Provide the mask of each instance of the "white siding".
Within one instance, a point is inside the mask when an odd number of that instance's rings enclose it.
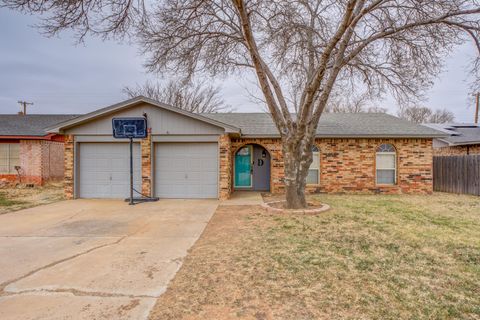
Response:
[[[216,135],[224,133],[224,129],[174,112],[163,109],[144,103],[107,116],[102,117],[66,130],[65,134],[82,135],[112,135],[112,118],[117,117],[141,117],[145,112],[147,115],[148,127],[152,128],[152,135],[182,135],[186,134],[195,135]]]

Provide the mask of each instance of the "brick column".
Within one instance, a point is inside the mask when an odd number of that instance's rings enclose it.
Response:
[[[64,150],[64,195],[66,199],[74,199],[74,135],[65,135]]]
[[[220,177],[219,181],[220,189],[219,196],[220,200],[225,200],[229,198],[232,190],[232,161],[231,144],[231,140],[227,133],[224,135],[220,136],[219,143],[219,149],[220,157],[219,155],[220,167]]]
[[[148,134],[147,138],[141,140],[141,152],[142,162],[141,166],[142,178],[142,194],[152,196],[152,185],[151,187],[152,179],[152,172],[151,168],[152,152],[151,128],[148,129]]]

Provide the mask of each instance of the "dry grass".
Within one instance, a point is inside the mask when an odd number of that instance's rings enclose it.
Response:
[[[21,185],[14,187],[6,187],[0,189],[0,214],[2,214],[39,205],[46,204],[61,200],[63,199],[63,184],[59,183],[53,183],[43,186],[28,187]]]
[[[220,207],[200,239],[191,250],[179,272],[164,295],[160,297],[151,315],[152,319],[435,319],[480,319],[480,199],[476,197],[441,194],[430,196],[322,196],[314,197],[331,205],[333,209],[317,216],[279,215],[266,213],[256,206]]]

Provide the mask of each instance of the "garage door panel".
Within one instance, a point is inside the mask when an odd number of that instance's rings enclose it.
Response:
[[[96,194],[101,195],[106,194],[110,192],[110,184],[97,184],[99,185],[94,185],[93,184],[92,189],[95,193]]]
[[[203,181],[207,178],[208,178],[208,175],[204,174],[201,172],[190,172],[188,175],[188,181],[197,183],[201,183]]]
[[[129,196],[130,192],[130,152],[128,143],[79,143],[79,196],[83,198],[125,198]],[[141,185],[141,169],[140,144],[134,143],[134,188],[140,191]]]
[[[162,198],[218,198],[218,147],[217,143],[157,143],[155,147],[155,191],[156,195]]]

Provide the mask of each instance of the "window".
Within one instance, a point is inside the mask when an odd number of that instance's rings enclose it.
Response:
[[[376,184],[385,184],[392,185],[396,184],[396,151],[393,145],[389,144],[383,144],[378,146],[376,152]]]
[[[317,146],[313,146],[312,149],[312,163],[311,163],[307,177],[307,184],[318,185],[320,181],[320,163],[319,150]]]
[[[9,173],[16,174],[15,166],[19,166],[20,163],[19,158],[19,143],[0,143],[0,173]]]

